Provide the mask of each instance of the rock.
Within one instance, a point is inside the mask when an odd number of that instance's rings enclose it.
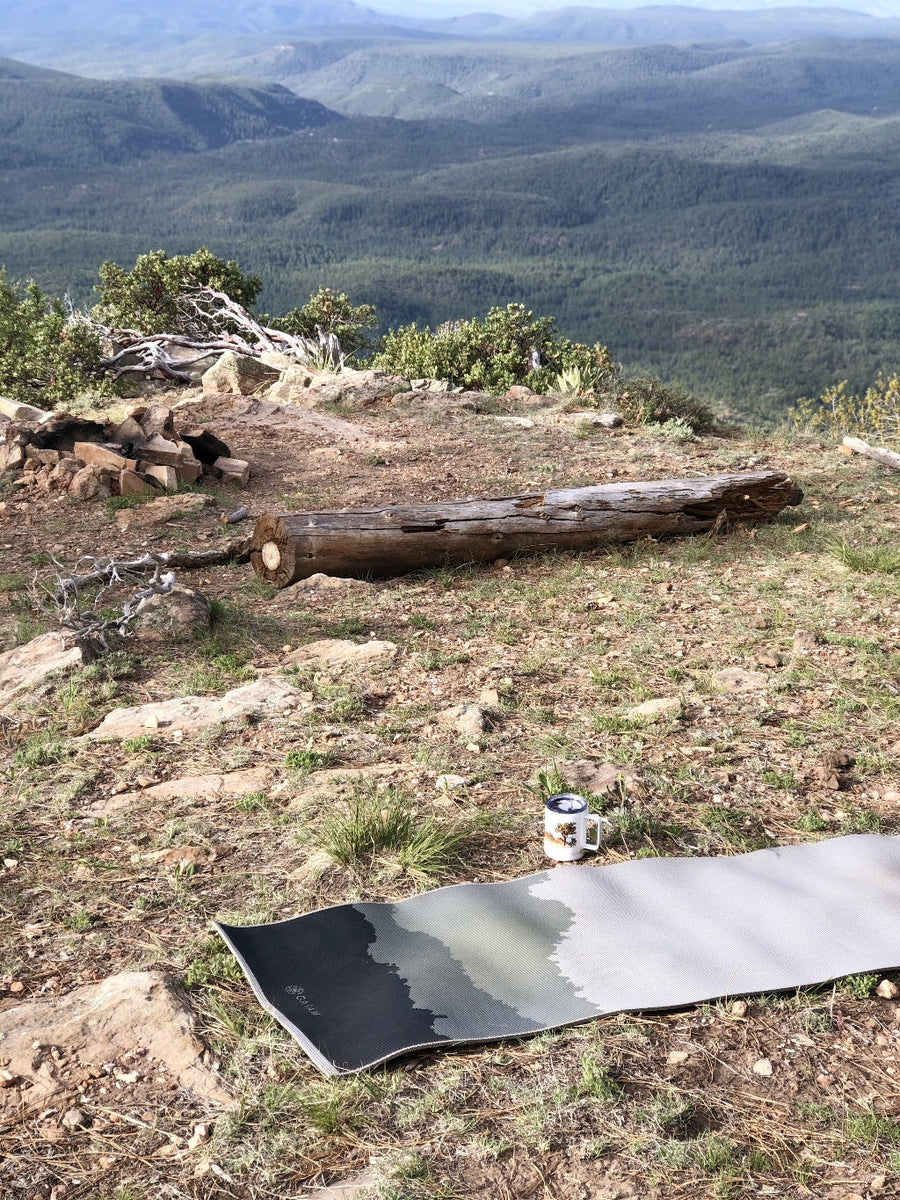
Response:
[[[158,437],[163,440],[173,442],[176,436],[172,410],[168,406],[152,404],[132,411],[132,417],[137,420],[143,433],[144,439],[152,439]]]
[[[892,1000],[896,999],[900,994],[900,990],[894,982],[888,979],[883,979],[874,990],[879,997]]]
[[[293,363],[282,373],[280,379],[268,389],[267,398],[273,402],[300,407],[313,407],[321,401],[321,395],[311,388],[313,376],[309,369]]]
[[[749,671],[739,667],[730,667],[718,671],[713,677],[713,683],[718,691],[739,694],[748,693],[766,688],[769,684],[766,676],[759,672]]]
[[[599,764],[590,760],[575,760],[558,764],[558,769],[568,788],[578,793],[588,793],[600,796],[621,797],[622,793],[632,793],[638,790],[639,777],[634,767],[630,765],[620,765],[607,762]]]
[[[296,882],[310,883],[314,882],[338,865],[335,859],[324,850],[315,851],[295,870],[290,874],[289,878]]]
[[[769,1058],[761,1058],[754,1063],[752,1069],[755,1074],[764,1077],[770,1077],[773,1073],[773,1064]]]
[[[177,846],[149,852],[133,854],[130,861],[141,864],[163,866],[171,868],[182,868],[186,867],[201,868],[209,866],[218,858],[224,857],[232,849],[229,847]]]
[[[609,413],[597,413],[593,411],[579,410],[567,415],[569,420],[578,427],[582,429],[589,428],[598,428],[611,429],[620,427],[623,423],[623,418],[617,414]]]
[[[7,442],[0,446],[0,472],[21,470],[24,465],[26,456],[24,447],[16,443]]]
[[[465,777],[454,774],[442,774],[437,777],[435,786],[438,791],[446,792],[460,789],[468,786],[469,781]]]
[[[67,490],[75,474],[82,469],[75,458],[62,458],[58,464],[51,469],[49,480],[51,487],[55,486]]]
[[[511,401],[530,400],[535,397],[534,391],[525,385],[512,385],[507,391],[504,398]]]
[[[202,375],[202,389],[204,394],[227,394],[250,395],[276,380],[279,375],[279,371],[256,358],[227,351]]]
[[[484,732],[487,726],[486,715],[482,709],[476,705],[470,704],[459,704],[451,707],[437,714],[437,722],[445,727],[450,728],[461,734],[469,736],[475,736]]]
[[[690,1057],[690,1052],[682,1050],[671,1050],[666,1058],[667,1065],[679,1065],[685,1063]]]
[[[746,1001],[742,1000],[736,1000],[731,1005],[729,1010],[731,1015],[736,1018],[741,1019],[746,1018],[748,1011],[748,1005]]]
[[[42,635],[25,644],[0,655],[0,713],[4,712],[13,704],[29,694],[52,673],[58,671],[71,672],[90,660],[91,656],[72,633],[59,633],[51,632]]]
[[[755,658],[756,663],[761,666],[767,668],[776,668],[782,665],[782,656],[775,651],[767,649],[763,649],[756,653]]]
[[[128,416],[114,428],[112,436],[113,441],[123,446],[131,446],[144,442],[147,436],[142,427],[133,416]]]
[[[157,433],[152,436],[139,447],[136,452],[141,461],[148,464],[153,464],[178,468],[182,462],[181,451],[175,439],[166,438]]]
[[[160,497],[145,504],[120,510],[116,514],[116,524],[123,533],[131,529],[146,528],[165,523],[183,514],[196,512],[214,504],[213,497],[198,493],[191,493],[174,496]]]
[[[346,367],[337,372],[313,372],[307,393],[298,393],[298,402],[302,407],[313,408],[325,404],[342,403],[354,408],[369,407],[380,400],[391,399],[406,390],[406,383],[400,377],[369,369],[359,370]],[[268,395],[273,396],[274,388]]]
[[[95,799],[83,810],[83,814],[93,818],[107,816],[147,802],[163,804],[174,800],[204,802],[243,796],[262,791],[270,785],[274,772],[268,767],[255,767],[224,773],[182,777],[174,780],[166,780],[135,791],[121,792],[111,796],[102,796]]]
[[[277,351],[264,351],[260,353],[259,360],[266,365],[283,374],[288,370],[298,365],[296,359],[289,354]]]
[[[209,628],[211,620],[210,604],[205,595],[196,589],[176,584],[170,591],[149,597],[141,601],[137,610],[138,615],[133,626],[134,635],[141,641],[170,641],[193,635],[197,630]]]
[[[407,762],[403,763],[381,763],[363,767],[331,768],[313,772],[305,782],[302,791],[296,794],[291,802],[291,807],[302,807],[313,799],[332,798],[358,787],[363,783],[377,784],[398,779],[408,779],[412,776],[421,776],[423,768],[419,764]]]
[[[119,475],[119,494],[128,497],[154,496],[158,494],[158,488],[151,482],[149,477],[130,470],[122,470]]]
[[[374,639],[360,644],[348,640],[332,639],[322,639],[307,644],[288,654],[281,664],[313,664],[318,666],[338,668],[352,665],[369,664],[391,660],[397,656],[398,648],[394,642]]]
[[[851,780],[848,773],[855,764],[855,759],[845,751],[837,751],[826,756],[819,762],[814,765],[810,773],[810,779],[815,785],[830,790],[843,790],[850,786]]]
[[[73,452],[76,458],[86,465],[95,465],[116,473],[125,470],[135,470],[136,466],[135,461],[108,447],[97,443],[87,442],[75,442]]]
[[[330,592],[369,591],[375,586],[366,580],[335,577],[320,573],[316,573],[304,579],[299,581],[283,592],[284,597],[289,598],[292,593],[297,591],[306,592]]]
[[[218,457],[212,465],[212,469],[224,484],[231,484],[243,488],[248,486],[250,478],[250,464],[245,460],[229,457]]]
[[[485,708],[499,708],[500,704],[500,696],[498,690],[493,687],[484,687],[476,700],[478,705]]]
[[[792,646],[794,653],[808,653],[815,649],[821,640],[819,635],[816,631],[797,629],[794,634]]]
[[[218,458],[231,456],[231,451],[229,445],[204,427],[195,427],[181,433],[180,437],[191,449],[196,458],[201,464],[212,465]]]
[[[499,416],[494,418],[495,422],[504,427],[530,429],[534,427],[534,421],[529,418],[518,416]]]
[[[98,497],[107,499],[111,494],[110,478],[102,468],[94,464],[88,464],[81,468],[72,476],[68,486],[68,493],[73,499],[85,501]]]
[[[180,1086],[217,1105],[227,1105],[231,1098],[216,1074],[200,1060],[204,1047],[197,1037],[195,1019],[187,1001],[171,977],[159,970],[116,974],[100,983],[81,987],[60,998],[41,998],[0,1011],[0,1045],[9,1070],[23,1078],[29,1088],[0,1090],[0,1111],[25,1108],[31,1110],[45,1108],[49,1099],[68,1090],[67,1076],[75,1067],[94,1068],[140,1049],[163,1066]],[[50,1052],[52,1047],[65,1047],[65,1065]]]
[[[180,482],[188,484],[196,482],[200,477],[203,471],[203,465],[195,456],[190,446],[180,440],[177,444],[181,455],[181,461],[176,469]]]
[[[285,711],[297,706],[304,694],[279,676],[272,675],[231,690],[221,697],[191,696],[115,710],[109,713],[96,729],[76,740],[93,741],[134,738],[152,732],[166,738],[178,737],[220,723],[241,718],[262,717]]]
[[[179,475],[174,467],[144,461],[140,461],[138,465],[141,472],[149,478],[154,480],[168,492],[176,492],[179,484]]]
[[[59,451],[52,449],[40,449],[30,444],[25,449],[26,458],[33,459],[42,465],[54,466],[60,461],[61,455]]]
[[[81,1108],[74,1107],[66,1110],[60,1120],[60,1124],[65,1128],[72,1130],[88,1127],[91,1123],[90,1117]]]
[[[677,697],[662,697],[648,700],[629,709],[627,715],[630,719],[648,722],[654,722],[665,717],[675,718],[681,715],[682,709],[682,701]]]

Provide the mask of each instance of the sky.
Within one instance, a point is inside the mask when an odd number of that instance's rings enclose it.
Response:
[[[591,7],[611,9],[625,9],[648,6],[652,4],[678,3],[679,0],[565,0],[453,0],[368,0],[368,6],[383,12],[390,12],[410,16],[438,18],[476,12],[492,12],[515,17],[567,7]],[[900,17],[900,0],[680,0],[686,6],[718,10],[741,10],[786,7],[800,8],[811,7],[825,7],[849,10],[887,17]]]

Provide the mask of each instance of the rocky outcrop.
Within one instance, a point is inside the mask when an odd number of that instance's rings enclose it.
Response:
[[[0,1112],[41,1108],[60,1094],[80,1092],[89,1080],[108,1071],[112,1077],[124,1057],[129,1066],[119,1066],[120,1074],[137,1083],[143,1073],[168,1074],[175,1083],[216,1105],[227,1106],[232,1098],[215,1071],[204,1063],[204,1048],[196,1033],[196,1021],[187,1001],[172,978],[160,970],[113,975],[102,982],[82,987],[60,998],[39,998],[0,1011],[0,1044],[6,1085],[0,1089]],[[135,1061],[141,1064],[135,1071],[129,1069]]]
[[[48,676],[57,671],[72,671],[91,659],[89,653],[74,634],[50,632],[0,655],[0,713],[4,712],[31,695]]]
[[[224,393],[246,395],[253,394],[273,383],[279,378],[280,371],[257,358],[228,351],[221,355],[215,363],[205,371],[202,377],[202,386],[204,394],[220,394]]]

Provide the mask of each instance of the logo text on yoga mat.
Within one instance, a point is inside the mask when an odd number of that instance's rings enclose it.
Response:
[[[297,1004],[310,1014],[316,1016],[322,1016],[322,1014],[306,997],[304,989],[297,985],[289,985],[284,988],[285,993],[292,996]]]

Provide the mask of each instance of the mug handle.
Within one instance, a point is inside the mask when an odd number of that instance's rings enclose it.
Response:
[[[599,814],[587,812],[585,829],[588,823],[593,822],[596,827],[596,842],[587,842],[586,836],[582,846],[583,849],[595,851],[599,849],[601,838],[602,825],[605,820]]]

